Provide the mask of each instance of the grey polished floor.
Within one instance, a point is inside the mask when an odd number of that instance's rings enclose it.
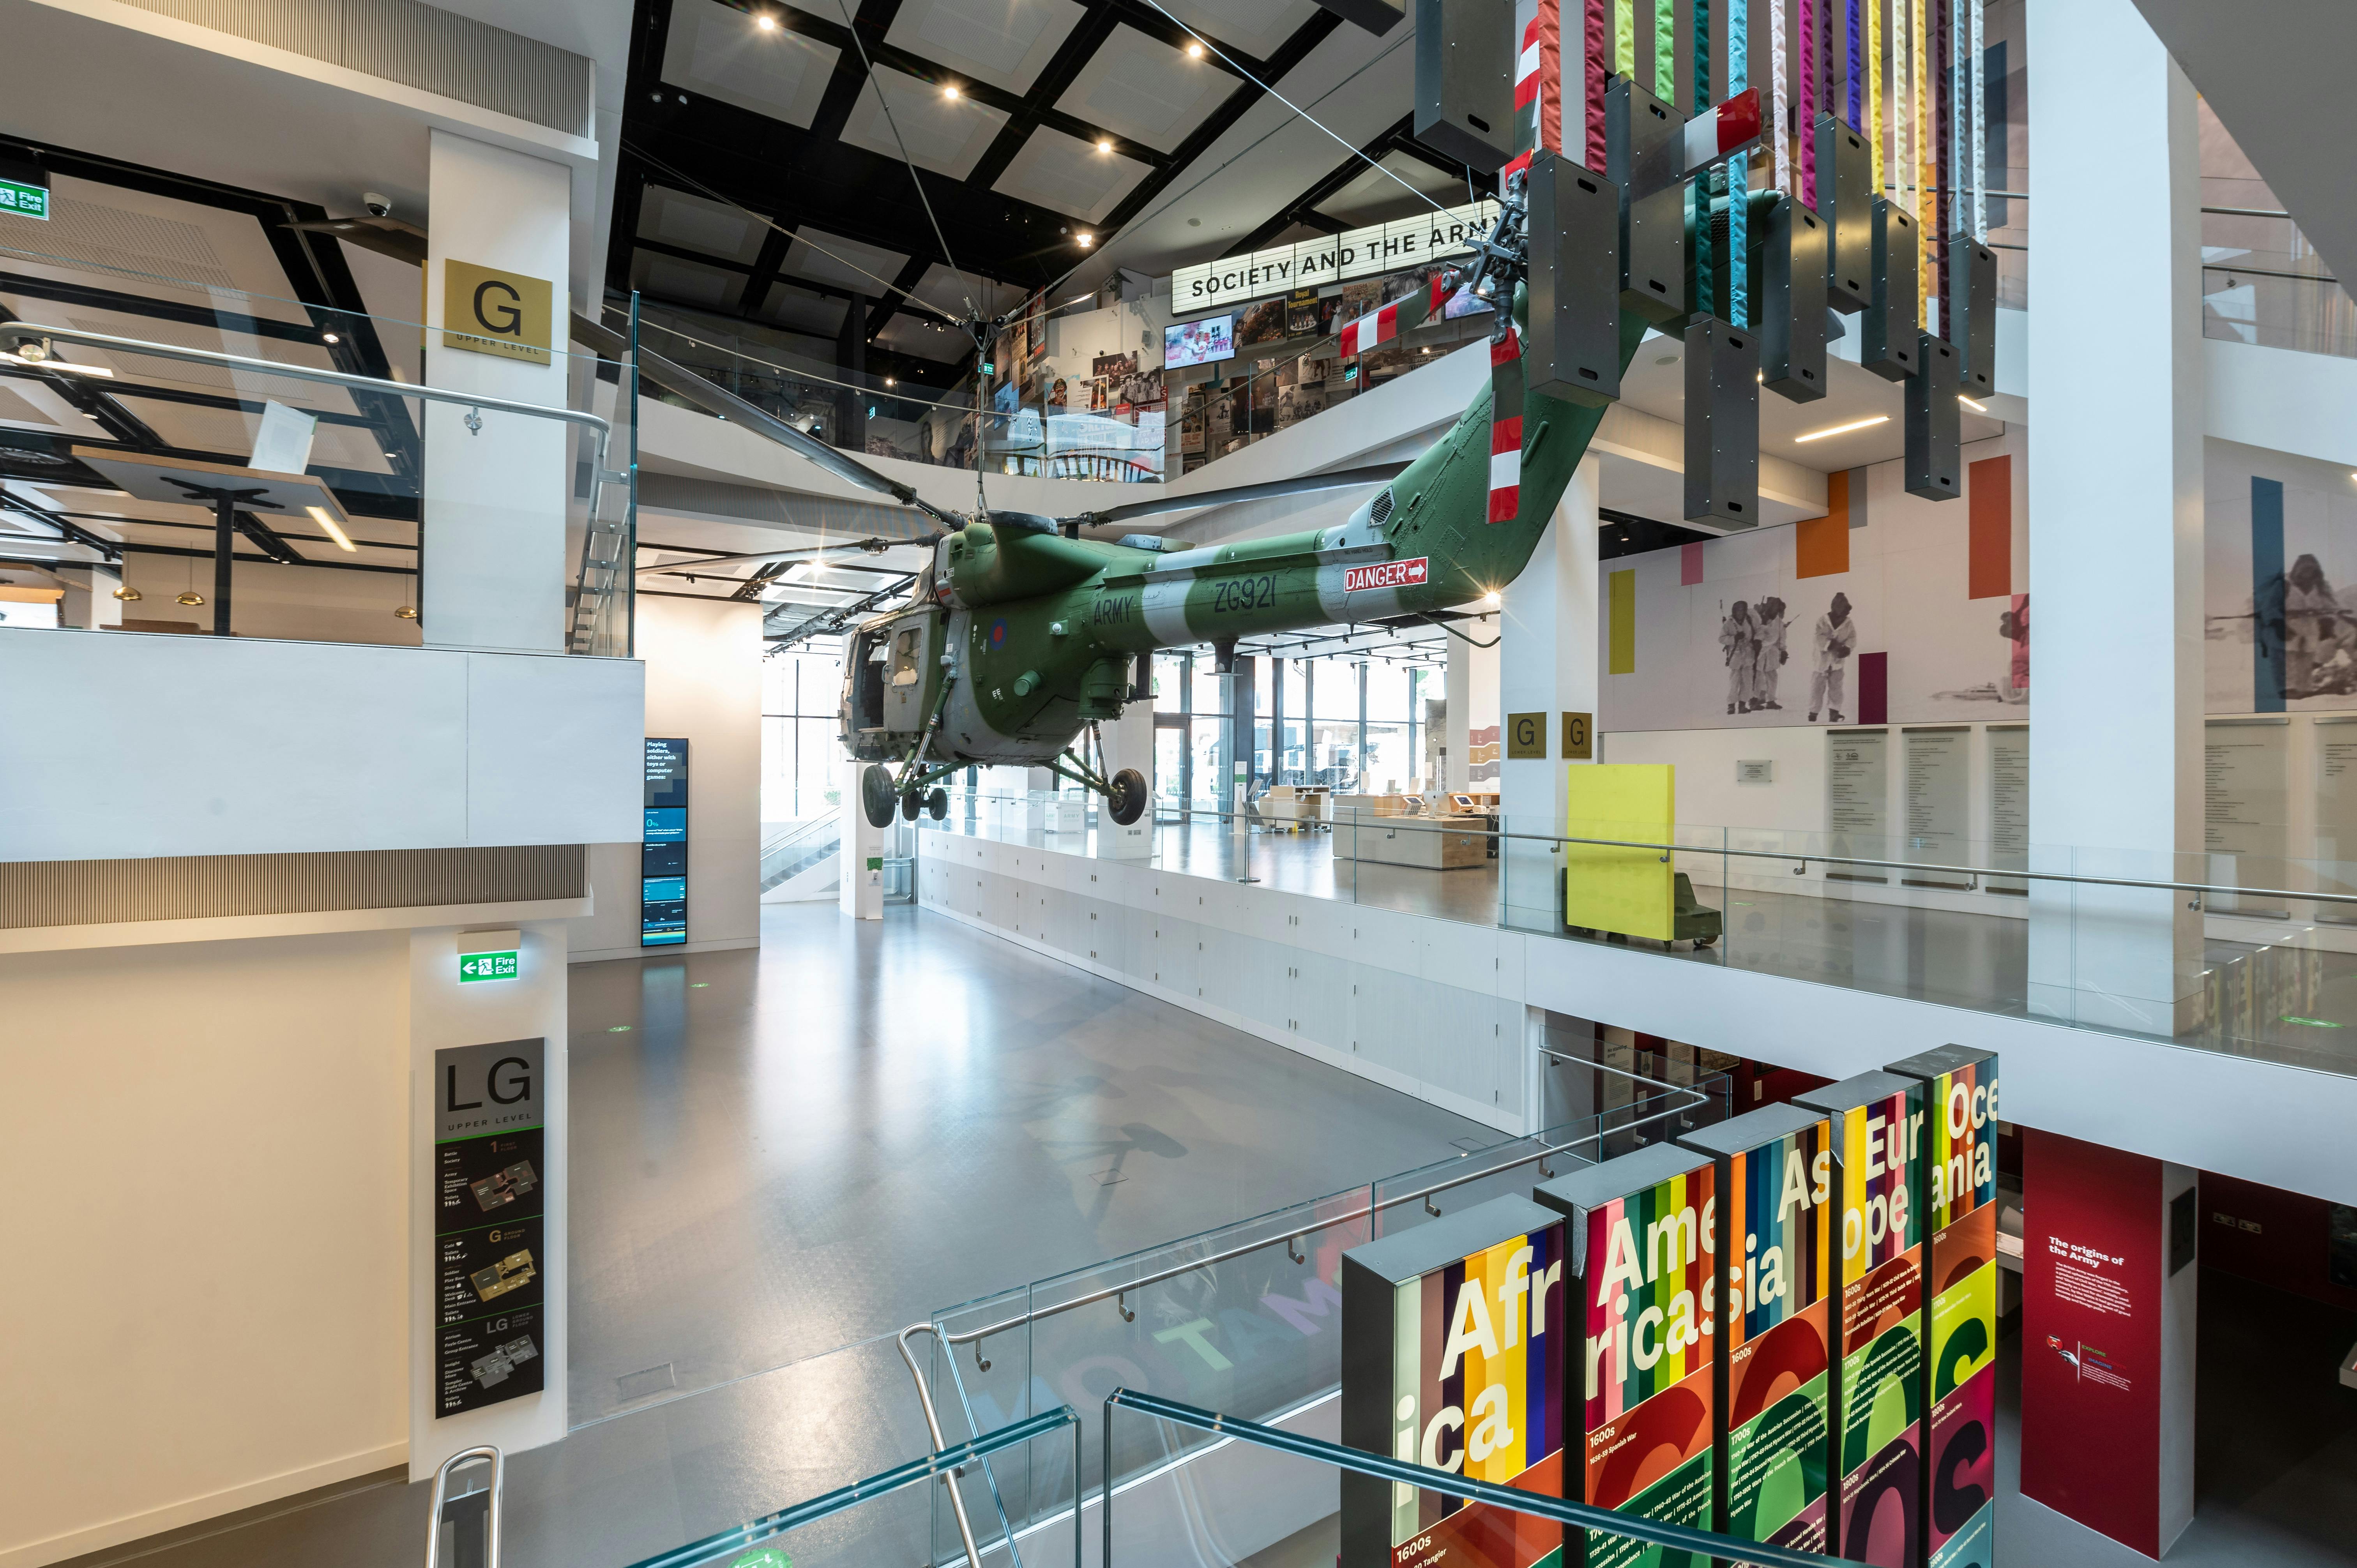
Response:
[[[2028,921],[2012,916],[1846,897],[1829,884],[1824,897],[1721,886],[1697,870],[1695,897],[1723,915],[1724,936],[1711,947],[1666,953],[1678,961],[1725,966],[2012,1016],[2028,1016]],[[2171,1043],[2248,1055],[2327,1071],[2357,1073],[2357,954],[2307,950],[2271,926],[2264,942],[2212,936],[2203,950],[2220,1014]],[[1331,833],[1257,832],[1238,836],[1214,819],[1159,824],[1152,865],[1178,874],[1255,882],[1272,889],[1459,921],[1493,925],[1501,919],[1499,862],[1437,872],[1336,858]],[[1502,918],[1512,926],[1574,940],[1554,918],[1555,898],[1513,888]],[[955,816],[932,832],[985,832],[989,837],[1085,854],[1085,833],[976,828]]]
[[[895,907],[882,922],[848,922],[830,905],[768,906],[760,950],[578,966],[573,983],[572,1395],[576,1423],[644,1399],[648,1383],[704,1388],[924,1319],[935,1310],[1458,1153],[1450,1140],[1484,1133],[1473,1123],[953,922]]]
[[[931,1446],[891,1333],[943,1307],[1461,1153],[1456,1140],[1495,1140],[1477,1124],[952,922],[894,906],[881,922],[852,922],[826,904],[766,907],[760,949],[581,964],[571,974],[571,1436],[511,1461],[506,1488],[509,1568],[616,1568],[924,1454]],[[421,1558],[427,1490],[393,1476],[370,1478],[88,1558],[73,1568],[309,1568],[411,1565]],[[793,1536],[797,1563],[918,1562],[942,1543],[932,1496],[920,1487]]]

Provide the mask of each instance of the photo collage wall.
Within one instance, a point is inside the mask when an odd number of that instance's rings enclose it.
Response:
[[[2018,431],[1965,446],[1966,489],[1961,501],[1934,502],[1905,493],[1901,462],[1884,462],[1829,475],[1827,514],[1790,527],[1769,528],[1608,561],[1602,566],[1600,729],[1609,732],[1785,725],[1903,723],[2026,718],[2029,686],[2026,437]]]

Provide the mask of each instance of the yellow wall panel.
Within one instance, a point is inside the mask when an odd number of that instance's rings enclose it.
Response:
[[[1566,922],[1569,925],[1666,940],[1674,935],[1674,867],[1667,851],[1566,844]],[[1674,822],[1674,767],[1667,764],[1595,764],[1568,767],[1566,836],[1668,843]]]

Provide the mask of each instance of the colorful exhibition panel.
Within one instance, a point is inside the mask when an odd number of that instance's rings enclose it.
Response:
[[[1893,1568],[1917,1568],[1923,1444],[1921,1415],[1923,1219],[1916,1195],[1923,1189],[1925,1089],[1921,1082],[1885,1072],[1869,1072],[1795,1097],[1794,1105],[1826,1114],[1832,1122],[1840,1288],[1834,1417],[1838,1441],[1833,1552],[1845,1558]]]
[[[1926,1088],[1927,1157],[1920,1163],[1929,1190],[1919,1192],[1931,1240],[1924,1292],[1930,1335],[1921,1404],[1931,1412],[1921,1549],[1931,1568],[1988,1568],[1994,1558],[1996,1476],[1996,1194],[1997,1058],[1994,1053],[1949,1046],[1889,1064],[1889,1073],[1921,1081]]]
[[[1665,1144],[1622,1156],[1539,1187],[1533,1196],[1570,1220],[1568,1301],[1584,1337],[1577,1351],[1578,1384],[1568,1392],[1569,1436],[1579,1444],[1565,1495],[1593,1505],[1704,1530],[1713,1526],[1715,1369],[1710,1320],[1714,1168],[1711,1158]],[[1667,1554],[1661,1549],[1619,1537],[1574,1531],[1569,1544],[1570,1568],[1655,1568]]]
[[[1717,1402],[1723,1414],[1719,1451],[1718,1529],[1738,1537],[1819,1552],[1826,1551],[1832,1354],[1830,1289],[1833,1232],[1831,1123],[1823,1114],[1775,1104],[1680,1138],[1686,1148],[1715,1156],[1720,1233],[1729,1238],[1711,1317],[1722,1363]]]
[[[1477,1479],[1562,1496],[1567,1359],[1564,1286],[1566,1226],[1560,1213],[1521,1197],[1501,1197],[1350,1251],[1342,1260],[1341,1439],[1351,1445]],[[1340,1477],[1341,1554],[1346,1568],[1398,1568],[1445,1562],[1452,1568],[1561,1568],[1566,1530],[1544,1520],[1352,1474]]]

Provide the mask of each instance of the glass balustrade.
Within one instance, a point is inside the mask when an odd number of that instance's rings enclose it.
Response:
[[[1517,816],[1280,802],[1265,796],[1239,815],[1204,808],[1160,810],[1150,868],[1397,912],[1623,949],[1682,963],[1726,967],[2026,1019],[2110,1030],[2329,1071],[2357,1072],[2357,863],[2333,858],[2201,852],[2169,854],[1931,834],[1585,822],[1571,834],[1559,823]],[[987,791],[953,797],[947,820],[919,828],[1083,854],[1092,853],[1091,812],[1076,795]]]
[[[50,570],[70,585],[51,624],[72,628],[399,645],[436,644],[626,657],[631,649],[637,401],[628,314],[602,353],[580,345],[547,300],[526,301],[476,334],[56,253],[0,246],[11,284],[0,331],[0,470],[11,481],[0,514],[0,559]]]

